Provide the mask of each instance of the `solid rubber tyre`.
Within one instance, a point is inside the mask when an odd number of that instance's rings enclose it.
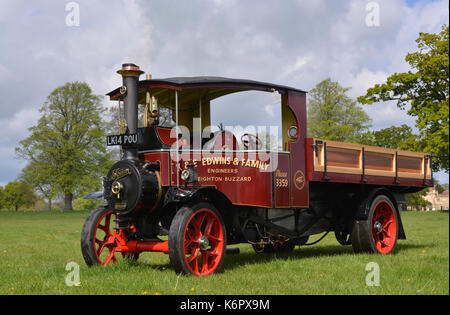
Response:
[[[398,237],[399,223],[397,212],[394,205],[388,197],[384,195],[378,195],[371,203],[371,204],[367,220],[356,220],[353,229],[351,239],[352,247],[356,253],[364,252],[382,254],[390,254],[395,251]]]
[[[177,273],[190,274],[198,276],[203,276],[218,272],[222,266],[226,250],[226,231],[224,222],[218,210],[212,204],[205,202],[200,202],[191,205],[185,206],[179,209],[172,221],[169,232],[169,255],[172,266]]]

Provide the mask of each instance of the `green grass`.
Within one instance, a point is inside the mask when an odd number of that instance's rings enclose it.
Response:
[[[0,294],[190,294],[253,294],[257,295],[282,294],[449,294],[449,213],[431,212],[425,213],[407,212],[402,215],[407,241],[399,241],[397,253],[389,256],[362,254],[354,254],[351,246],[340,246],[331,232],[319,245],[297,248],[291,254],[256,254],[248,244],[240,244],[241,254],[226,256],[222,273],[206,277],[179,276],[171,268],[168,255],[157,253],[143,253],[137,262],[126,262],[116,265],[89,268],[85,265],[80,248],[80,236],[82,225],[89,212],[62,213],[58,212],[0,212]],[[65,279],[67,275],[66,264],[73,261],[80,265],[80,282],[78,286],[66,286]],[[380,268],[380,286],[367,286],[365,280],[368,273],[365,268],[369,262],[376,262]]]

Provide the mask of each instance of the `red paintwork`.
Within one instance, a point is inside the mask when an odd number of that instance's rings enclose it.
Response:
[[[313,152],[312,148],[313,140],[312,138],[307,138],[306,141],[306,176],[308,181],[312,181],[313,175],[312,176],[313,170],[313,160],[314,162],[313,156]]]
[[[367,180],[366,184],[393,186],[418,187],[431,186],[431,180],[416,179],[408,178],[399,178],[399,182],[397,185],[394,177],[386,177],[382,176],[366,175],[365,178]],[[363,180],[362,175],[350,174],[336,173],[332,173],[328,172],[327,175],[329,179],[329,182],[342,183],[346,183],[363,184]],[[325,182],[324,176],[324,172],[312,172],[312,181],[321,182]]]
[[[156,152],[154,153],[144,153],[144,155],[143,159],[148,162],[159,162],[160,164],[160,171],[161,185],[164,186],[169,186],[171,185],[170,178],[171,171],[170,166],[170,153],[168,152]]]
[[[213,186],[226,195],[233,204],[266,207],[270,208],[273,207],[272,190],[272,172],[270,172],[270,159],[266,156],[258,156],[252,153],[232,152],[209,154],[204,151],[203,155],[199,155],[198,159],[184,160],[181,163],[178,174],[186,167],[188,163],[193,162],[198,174],[200,186]],[[172,185],[176,185],[176,161],[171,161],[172,177]],[[180,178],[179,180],[181,186],[183,183]]]
[[[291,182],[293,183],[291,186],[291,207],[300,207],[309,208],[309,186],[305,174],[307,174],[306,167],[306,151],[308,153],[306,137],[307,132],[306,111],[306,94],[290,91],[288,93],[287,104],[294,114],[297,121],[298,135],[297,140],[289,142],[290,154],[290,158]],[[304,184],[300,184],[301,180],[303,180]],[[298,186],[294,184],[298,182]]]
[[[140,253],[145,251],[158,252],[168,253],[168,241],[140,241],[132,240],[127,242],[119,247],[120,251],[122,251],[126,253]]]
[[[168,145],[172,145],[175,141],[176,139],[172,137],[171,136],[171,128],[156,127],[156,130],[157,134],[161,141],[162,142]]]

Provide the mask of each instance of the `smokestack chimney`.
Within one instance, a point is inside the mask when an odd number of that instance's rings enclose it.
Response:
[[[116,72],[121,75],[123,79],[123,86],[120,93],[123,93],[124,103],[124,107],[125,119],[127,124],[128,134],[136,134],[138,125],[138,86],[139,76],[144,73],[137,65],[130,63],[122,64],[122,68]],[[137,159],[137,148],[124,148],[124,158],[129,159]]]

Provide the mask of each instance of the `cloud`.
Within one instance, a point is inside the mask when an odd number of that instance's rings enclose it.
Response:
[[[0,118],[0,124],[2,127],[2,136],[0,139],[0,144],[9,144],[13,139],[25,137],[28,133],[28,128],[32,126],[36,123],[40,116],[39,111],[35,108],[25,108],[27,109],[22,109],[14,113],[13,117],[9,119]]]
[[[2,126],[2,135],[0,139],[0,157],[2,165],[0,169],[0,186],[4,186],[8,182],[16,179],[21,170],[26,166],[26,162],[17,158],[15,154],[15,148],[19,140],[25,138],[28,134],[28,128],[34,125],[39,118],[40,115],[38,109],[21,109],[15,113],[11,119],[0,118],[0,126]]]
[[[372,130],[378,130],[392,126],[398,126],[402,124],[413,126],[415,121],[412,117],[407,115],[407,111],[398,109],[395,101],[388,102],[382,102],[369,105],[362,105],[363,110],[372,118]],[[383,71],[376,71],[374,72],[370,71],[366,68],[362,68],[359,72],[354,75],[349,73],[339,81],[343,87],[351,87],[351,90],[348,91],[348,95],[354,99],[366,93],[367,89],[372,87],[376,84],[385,82],[389,74]]]
[[[295,73],[299,73],[300,71],[304,72],[304,66],[310,64],[313,59],[309,56],[297,56],[295,63],[292,65],[287,66],[285,70],[282,72],[282,76],[286,76],[284,77],[290,76]]]

